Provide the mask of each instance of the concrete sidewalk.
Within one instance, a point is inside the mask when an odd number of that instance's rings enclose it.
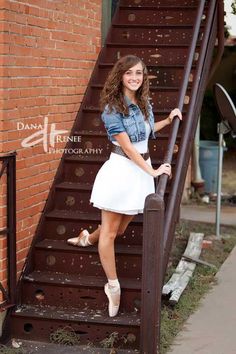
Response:
[[[197,311],[191,315],[185,324],[184,328],[177,336],[171,348],[167,353],[174,354],[236,354],[236,308],[235,304],[236,282],[236,248],[233,250],[219,271],[216,276],[218,282],[205,297],[201,302]],[[181,212],[181,218],[191,220],[203,222],[215,222],[214,214],[215,210],[206,206],[183,206]],[[222,224],[227,225],[236,226],[236,207],[222,207]]]
[[[216,207],[211,205],[187,205],[187,204],[181,206],[180,218],[183,219],[202,222],[215,223],[216,215]],[[224,225],[236,226],[236,206],[222,206],[221,209],[221,224]]]

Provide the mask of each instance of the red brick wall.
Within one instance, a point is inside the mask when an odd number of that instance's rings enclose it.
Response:
[[[56,129],[70,130],[83,97],[89,79],[100,49],[101,33],[101,0],[54,0],[24,0],[20,1],[2,0],[0,14],[0,60],[1,74],[0,101],[1,106],[0,127],[0,152],[17,151],[17,269],[19,275],[30,244],[60,159],[60,154],[51,154],[45,151],[42,143],[29,147],[22,147],[22,140],[38,130],[20,129],[27,124],[43,125],[45,116],[49,119],[49,128],[52,123],[56,123]],[[6,238],[0,235],[0,281],[6,282]],[[0,228],[5,227],[5,220],[1,217],[5,212],[5,200],[2,194],[3,183],[1,181],[0,218],[1,216]],[[63,148],[66,143],[57,143],[55,148]]]

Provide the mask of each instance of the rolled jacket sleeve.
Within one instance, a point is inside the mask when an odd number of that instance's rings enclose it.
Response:
[[[108,109],[106,107],[101,116],[105,126],[107,132],[109,137],[110,137],[113,135],[126,131],[122,121],[122,117],[121,114],[113,110],[111,113],[108,113]]]

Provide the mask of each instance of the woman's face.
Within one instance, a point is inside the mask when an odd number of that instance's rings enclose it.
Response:
[[[139,89],[143,82],[143,68],[141,63],[139,61],[139,63],[127,70],[124,74],[122,78],[122,81],[124,90],[124,94],[126,94],[128,92],[133,93]]]

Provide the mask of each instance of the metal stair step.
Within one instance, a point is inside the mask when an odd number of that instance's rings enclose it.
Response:
[[[81,230],[85,229],[89,230],[90,233],[97,229],[99,223],[101,223],[101,217],[99,220],[71,219],[47,217],[45,223],[44,230],[41,235],[41,238],[60,240],[67,240],[68,238],[77,237],[81,231]],[[121,244],[140,245],[142,244],[142,236],[143,232],[141,227],[140,229],[140,221],[134,218],[127,228],[124,234],[117,237],[117,243]],[[63,210],[59,211],[64,214]]]
[[[73,190],[77,191],[84,190],[89,190],[89,192],[92,188],[92,184],[87,183],[83,183],[67,182],[62,182],[55,185],[55,188],[61,190]]]
[[[75,130],[73,134],[75,135],[84,136],[97,136],[106,137],[107,139],[107,134],[105,130],[105,128],[103,131],[93,130],[87,130],[83,129],[85,130]]]
[[[98,106],[94,106],[90,105],[92,106],[87,106],[83,107],[83,112],[102,113],[101,112],[101,111]],[[154,116],[155,115],[164,115],[162,114],[168,115],[170,113],[169,109],[163,109],[165,108],[161,109],[160,108],[158,109],[153,109]],[[186,113],[186,108],[182,110],[182,113]]]
[[[166,8],[170,8],[174,7],[179,8],[187,6],[190,7],[197,7],[199,2],[199,0],[181,0],[183,1],[177,0],[165,0],[164,4],[163,5],[163,1],[157,0],[153,1],[153,0],[127,0],[121,0],[120,3],[120,7],[128,7],[132,8],[133,6],[150,7],[155,7]],[[205,2],[208,3],[208,1]]]
[[[83,215],[73,212],[74,211],[66,212],[63,210],[54,210],[47,213],[44,227],[41,234],[41,239],[50,239],[66,241],[68,238],[77,237],[81,231],[81,230],[86,229],[91,233],[96,229],[101,222],[101,214],[99,213],[83,213],[87,215]],[[120,244],[141,245],[142,243],[142,236],[143,232],[142,227],[142,215],[140,214],[135,216],[131,223],[128,226],[124,234],[117,237],[116,242]],[[65,191],[69,194],[70,188],[75,188],[74,190],[80,191],[80,188],[86,188],[88,187],[81,184],[77,187],[77,183],[66,182],[62,182],[62,186],[59,187],[59,190]],[[73,184],[73,187],[70,185]]]
[[[54,251],[59,251],[77,253],[77,252],[83,254],[89,254],[98,253],[97,246],[81,247],[77,247],[67,244],[66,240],[59,240],[45,239],[43,240],[38,242],[35,246],[36,249],[41,249],[45,250],[48,249]],[[125,244],[127,245],[116,244],[115,247],[115,251],[117,255],[121,254],[136,255],[142,255],[142,247],[139,245],[133,245]]]
[[[153,6],[152,8],[143,6],[129,7],[125,7],[121,6],[118,15],[115,19],[115,23],[113,23],[113,27],[125,25],[128,27],[133,27],[152,28],[161,28],[165,27],[172,28],[188,28],[193,26],[197,11],[197,6],[167,7],[158,7]],[[208,10],[205,8],[205,12]],[[206,17],[205,15],[203,21]]]
[[[64,156],[65,165],[64,168],[64,178],[66,181],[84,183],[88,183],[93,184],[97,174],[100,168],[102,163],[104,163],[108,160],[110,153],[107,152],[107,156],[101,156],[100,154],[84,155],[75,154],[71,155]],[[156,148],[156,152],[151,153],[151,158],[153,168],[158,168],[163,162],[165,150],[161,143],[160,145],[161,147],[159,151]],[[173,173],[176,165],[176,154],[172,163]],[[157,146],[157,141],[153,140],[152,144],[154,152],[155,150],[155,143]]]
[[[162,47],[170,49],[175,48],[189,48],[189,44],[187,43],[169,43],[171,44],[163,43],[158,43],[158,45],[153,43],[125,43],[116,41],[116,42],[107,41],[106,44],[107,47],[126,47],[131,48],[129,47],[138,48],[157,48]],[[198,49],[200,46],[200,44],[198,44],[197,47]]]
[[[184,63],[182,64],[160,63],[162,64],[148,64],[147,62],[147,68],[151,67],[159,69],[160,68],[183,68],[185,67]],[[115,63],[113,62],[100,62],[98,66],[101,68],[113,68],[113,67]],[[195,64],[192,66],[196,66]]]
[[[126,336],[128,333],[132,333],[132,337],[134,338],[133,349],[138,349],[139,343],[139,335],[140,317],[136,312],[130,313],[119,312],[119,316],[109,318],[107,308],[100,310],[85,309],[79,310],[76,308],[66,308],[54,306],[34,306],[24,305],[17,306],[15,310],[12,314],[12,318],[13,318],[11,327],[13,338],[16,334],[21,338],[28,339],[30,335],[30,340],[50,340],[50,333],[67,326],[73,329],[80,337],[80,344],[87,344],[89,341],[96,345],[111,334],[111,325],[112,327],[112,331],[119,333],[119,337]],[[122,344],[122,341],[116,344]]]
[[[147,65],[150,85],[150,91],[160,90],[164,91],[169,90],[171,91],[173,87],[179,87],[182,83],[184,74],[184,70],[185,64],[170,64],[166,65],[162,64],[158,65],[159,64]],[[105,62],[100,64],[99,67],[100,70],[93,76],[93,80],[91,84],[91,87],[103,88],[105,82],[108,75],[114,64]],[[192,66],[191,73],[189,77],[189,87],[191,84],[194,80],[194,77],[196,65],[195,62]]]
[[[52,343],[42,342],[37,341],[23,340],[20,338],[15,338],[16,342],[22,342],[22,347],[24,351],[29,354],[46,354],[44,353],[51,354],[76,354],[80,353],[87,354],[111,354],[111,349],[102,348],[86,345],[76,345],[70,346],[61,344],[61,345],[56,344]],[[122,349],[119,348],[119,354],[138,354],[140,350]],[[11,346],[11,342],[9,345]]]
[[[172,109],[178,105],[178,95],[180,88],[177,84],[177,86],[173,84],[170,86],[155,86],[152,88],[150,88],[150,96],[151,100],[156,104],[153,106],[157,106],[160,108],[166,108]],[[100,96],[101,92],[103,86],[101,85],[96,86],[90,85],[89,89],[88,89],[85,101],[85,107],[88,106],[95,106],[95,107],[99,105]],[[191,92],[189,88],[188,88],[186,96],[189,96],[185,99],[184,104],[189,104]]]
[[[90,155],[86,156],[78,155],[68,155],[63,158],[67,161],[85,163],[104,163],[107,159],[109,157],[105,156],[96,156]]]
[[[179,91],[179,86],[150,86],[150,90],[151,92],[154,91]],[[103,84],[97,83],[93,83],[95,84],[91,84],[90,87],[93,88],[102,90],[103,88]]]
[[[143,29],[161,29],[165,28],[178,29],[192,29],[193,25],[194,24],[157,24],[157,23],[155,24],[139,23],[140,24],[136,23],[115,23],[111,26],[114,28],[126,28],[134,29],[132,28]],[[203,27],[202,25],[201,27]]]
[[[80,310],[87,308],[99,310],[107,306],[107,299],[104,290],[104,286],[107,281],[106,276],[89,276],[60,272],[34,271],[23,277],[24,284],[22,296],[24,300],[24,304],[45,305],[55,305],[55,303],[59,303],[64,307],[75,307]],[[140,279],[128,278],[119,278],[122,290],[120,310],[126,312],[140,311],[141,295],[141,283]]]
[[[73,135],[80,135],[86,134],[91,136],[96,133],[100,137],[106,136],[104,124],[101,118],[101,112],[98,107],[93,106],[88,104],[83,107],[82,114],[83,118],[80,124],[76,125]],[[157,122],[162,120],[166,118],[169,114],[172,109],[160,109],[156,103],[153,109],[154,117]],[[158,137],[161,138],[169,137],[170,133],[171,125],[168,125],[162,130],[158,132]],[[183,119],[185,119],[186,113],[186,107],[185,105],[182,111]],[[181,131],[183,126],[181,123],[179,131],[179,136],[180,138],[182,133]],[[83,135],[82,138],[83,140]]]
[[[87,221],[90,220],[99,222],[101,218],[100,213],[86,213],[79,211],[81,212],[72,212],[57,210],[51,210],[53,211],[48,211],[45,215],[46,218],[53,219],[59,219],[74,220],[72,221],[79,220],[83,220]]]
[[[55,285],[59,286],[63,286],[67,284],[72,287],[90,287],[94,288],[103,287],[107,280],[105,276],[86,276],[74,274],[64,273],[63,272],[37,271],[36,270],[26,275],[23,276],[23,280],[30,283],[47,284]],[[126,278],[120,278],[119,281],[122,289],[126,289],[141,290],[141,283],[140,279]]]
[[[120,5],[119,8],[121,10],[170,10],[171,8],[171,12],[173,10],[190,10],[194,9],[195,10],[197,9],[197,5],[175,5],[160,5],[162,4],[155,5],[151,4],[153,5],[144,5],[140,6],[134,5]],[[127,3],[127,0],[123,0],[126,1]]]
[[[83,129],[85,130],[75,130],[73,134],[74,136],[79,135],[77,136],[90,137],[94,137],[92,138],[99,137],[105,137],[107,140],[107,134],[105,130],[104,131],[94,130],[87,130]],[[158,140],[163,139],[168,139],[169,135],[170,134],[161,133],[163,132],[158,132]],[[181,135],[179,135],[178,137],[180,140],[181,136]],[[184,114],[183,115],[184,117]]]
[[[70,145],[70,150],[67,151],[71,152],[64,156],[65,161],[70,161],[75,159],[79,164],[80,162],[84,165],[85,162],[92,165],[107,161],[110,157],[112,150],[112,144],[108,140],[106,135],[103,135],[94,133],[93,137],[92,135],[86,136],[84,135],[80,137],[80,142],[72,142]],[[157,132],[157,139],[149,139],[148,147],[152,163],[152,164],[156,165],[162,163],[166,152],[168,148],[168,131],[171,128],[164,130],[162,135]],[[87,182],[92,184],[93,181],[89,179]],[[180,136],[179,136],[176,144],[179,144]],[[86,176],[84,176],[84,181],[85,183]],[[159,143],[161,139],[161,145]],[[175,155],[173,163],[176,157]]]
[[[179,86],[150,86],[150,91],[179,91]],[[91,84],[90,87],[96,89],[103,89],[104,85],[99,83],[97,84]]]
[[[102,134],[96,134],[96,131],[92,136],[91,133],[88,135],[83,134],[83,136],[78,134],[78,135],[76,131],[76,135],[74,132],[73,136],[79,136],[77,140],[70,143],[70,150],[67,151],[71,152],[65,156],[66,159],[72,156],[76,156],[85,159],[86,157],[91,158],[92,156],[95,160],[102,157],[108,159],[112,151],[112,143],[109,142],[106,133]],[[162,161],[168,148],[168,131],[171,128],[164,130],[162,134],[157,133],[157,139],[150,139],[148,143],[148,147],[152,163]],[[180,136],[179,136],[176,143],[178,145],[180,141]],[[79,140],[79,143],[76,141]]]
[[[53,207],[57,210],[65,210],[77,212],[80,208],[82,204],[84,212],[94,212],[94,206],[90,203],[90,199],[93,185],[92,183],[90,184],[80,183],[79,186],[74,181],[73,186],[69,180],[68,184],[57,184],[55,187],[55,194],[53,203]],[[167,200],[169,193],[169,187],[165,194],[165,200]]]
[[[110,38],[115,42],[131,44],[136,44],[150,43],[154,44],[158,47],[160,44],[164,44],[169,43],[170,45],[175,44],[179,44],[184,45],[182,44],[190,45],[193,33],[192,26],[183,30],[180,28],[172,28],[166,27],[157,29],[155,28],[150,28],[147,30],[140,28],[140,31],[136,27],[132,28],[128,26],[126,27],[123,26],[122,28],[116,28],[112,27],[111,32],[109,32]],[[199,37],[198,44],[200,43],[200,35]]]
[[[95,163],[93,164],[99,163],[103,163],[108,160],[108,156],[92,156],[88,155],[84,156],[80,155],[68,155],[70,156],[66,156],[65,159],[67,161],[78,163],[78,162],[83,163]],[[155,159],[152,159],[152,164],[154,165],[158,165],[162,163],[162,160],[153,158]],[[173,164],[175,164],[174,161]]]
[[[55,185],[55,188],[59,190],[65,190],[82,191],[80,190],[85,191],[83,190],[90,191],[92,189],[93,185],[88,183],[81,183],[69,182],[66,181],[59,183]],[[169,191],[167,188],[167,192]]]
[[[108,316],[106,309],[103,311],[96,311],[88,309],[78,312],[77,308],[69,309],[61,307],[53,306],[32,306],[23,304],[16,307],[13,313],[13,317],[21,317],[42,318],[56,320],[67,320],[73,322],[81,321],[88,323],[106,324],[108,325],[112,324],[116,324],[120,326],[133,326],[138,327],[140,323],[140,317],[135,313],[129,314],[120,312],[120,315],[113,318]]]
[[[135,55],[139,57],[144,61],[147,66],[158,65],[164,65],[162,66],[171,65],[179,65],[177,64],[185,65],[187,59],[188,53],[188,47],[172,46],[167,47],[163,46],[158,46],[147,48],[148,47],[143,48],[143,46],[139,46],[135,47],[131,46],[127,47],[123,46],[118,48],[116,47],[109,46],[104,48],[104,50],[101,55],[100,63],[107,63],[105,62],[111,63],[116,62],[119,58],[128,54]],[[197,57],[194,59],[197,60]]]
[[[97,245],[86,247],[78,247],[67,244],[66,240],[44,239],[36,244],[34,249],[35,255],[35,270],[41,271],[62,272],[66,269],[67,273],[88,276],[104,276],[104,271],[101,264],[99,255]],[[142,246],[125,243],[121,244],[117,243],[115,244],[116,262],[118,277],[126,277],[130,278],[133,277],[140,278],[142,265],[141,263],[142,259]]]
[[[57,219],[61,220],[66,219],[64,220],[81,221],[94,221],[98,223],[101,221],[101,217],[100,212],[89,213],[81,212],[76,212],[61,210],[51,210],[53,211],[48,211],[44,216],[48,219]],[[143,221],[143,214],[142,214],[135,215],[134,222],[141,225]]]

